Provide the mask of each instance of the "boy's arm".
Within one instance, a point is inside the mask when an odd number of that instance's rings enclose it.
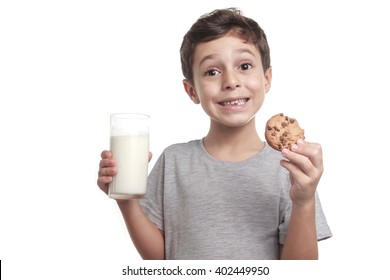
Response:
[[[318,259],[318,250],[315,217],[315,199],[314,201],[303,206],[295,205],[293,203],[291,216],[285,242],[280,251],[280,259],[303,259],[307,260],[312,259]]]
[[[151,222],[145,214],[137,200],[117,200],[117,203],[121,211],[129,233],[134,245],[143,259],[164,259],[165,255],[164,246],[164,237],[163,232],[159,230],[155,224]]]
[[[117,200],[117,203],[121,211],[132,241],[143,259],[164,259],[165,255],[164,248],[164,235],[148,218],[143,211],[137,200]],[[108,193],[109,184],[117,173],[115,160],[112,157],[112,152],[104,150],[101,154],[101,160],[99,164],[99,168],[97,184],[102,191],[106,194]],[[149,151],[149,162],[151,159],[152,155]]]
[[[280,164],[289,171],[292,185],[290,191],[290,197],[292,201],[292,207],[290,221],[284,245],[281,249],[280,254],[280,259],[318,259],[318,251],[316,227],[316,222],[315,218],[316,214],[315,199],[316,189],[321,177],[323,170],[322,150],[320,145],[315,143],[306,142],[302,140],[298,140],[297,144],[292,145],[291,150],[284,149],[281,154],[288,160],[282,160]]]

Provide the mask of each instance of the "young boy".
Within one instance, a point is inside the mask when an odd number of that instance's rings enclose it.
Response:
[[[284,149],[281,153],[271,148],[260,139],[255,127],[255,116],[263,104],[265,95],[270,89],[272,77],[268,44],[264,32],[255,21],[241,15],[238,9],[225,9],[214,11],[198,19],[184,37],[181,48],[182,70],[185,78],[183,82],[185,90],[194,104],[200,104],[210,119],[209,133],[202,139],[174,145],[165,149],[149,175],[147,195],[141,200],[117,201],[135,247],[144,259],[318,259],[317,241],[330,237],[331,233],[323,213],[316,191],[323,169],[321,145],[300,140],[288,150]],[[115,161],[109,151],[102,151],[97,185],[107,193],[109,183],[116,174]]]

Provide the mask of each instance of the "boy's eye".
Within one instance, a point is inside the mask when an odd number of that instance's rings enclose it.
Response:
[[[218,70],[214,69],[209,69],[211,70],[207,70],[206,73],[207,76],[214,76],[218,74]]]
[[[243,70],[247,70],[251,69],[252,65],[249,63],[244,63],[240,65],[240,69]]]

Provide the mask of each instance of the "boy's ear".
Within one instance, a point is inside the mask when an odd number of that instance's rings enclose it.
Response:
[[[265,74],[264,73],[265,79],[265,90],[266,94],[270,89],[272,80],[272,67],[270,66],[267,70]]]
[[[191,84],[188,80],[184,79],[183,82],[184,88],[190,98],[195,104],[199,104],[200,102],[200,101],[194,87]]]

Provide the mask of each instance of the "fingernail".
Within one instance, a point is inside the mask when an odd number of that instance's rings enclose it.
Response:
[[[291,144],[291,149],[292,151],[296,151],[298,149],[298,145],[297,144],[293,144],[292,146]]]
[[[300,145],[304,144],[304,140],[300,139],[297,141],[298,146],[299,145]]]
[[[283,148],[281,152],[283,156],[286,156],[289,152],[289,150],[285,148],[284,149]]]

